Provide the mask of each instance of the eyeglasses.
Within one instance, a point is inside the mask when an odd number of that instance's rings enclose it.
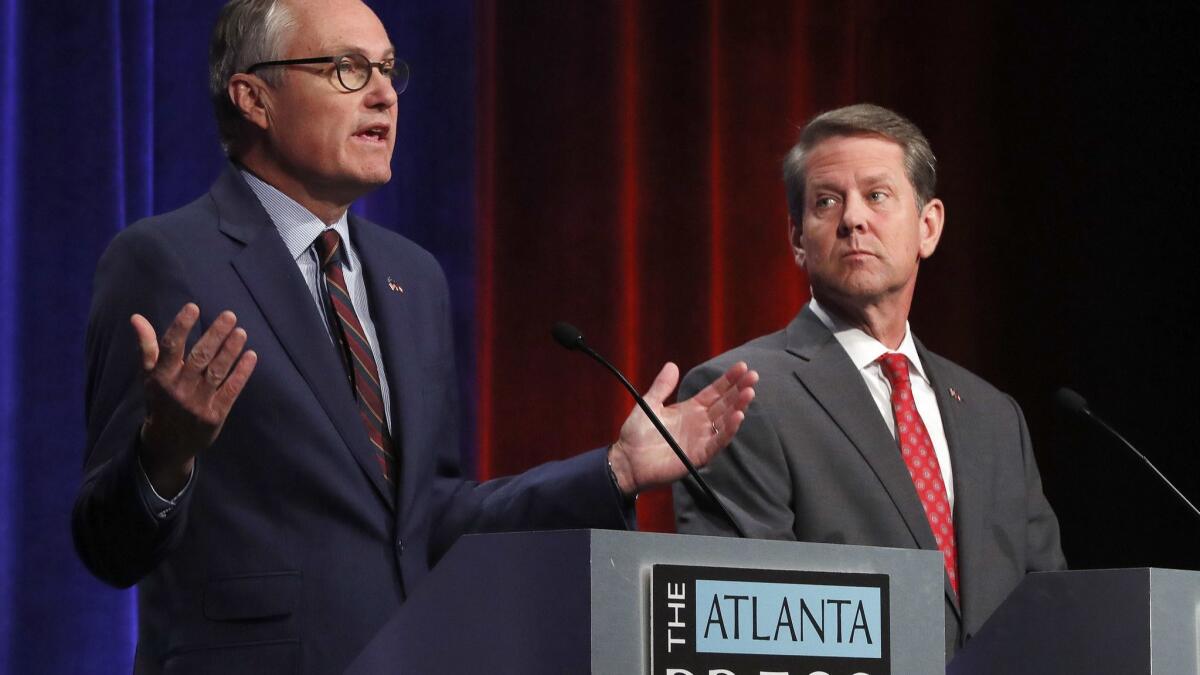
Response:
[[[381,75],[390,80],[397,94],[403,93],[407,87],[410,73],[408,64],[404,60],[389,59],[379,62],[372,62],[364,55],[356,53],[341,55],[261,62],[250,66],[243,72],[250,74],[261,68],[279,66],[331,63],[335,66],[334,70],[342,87],[351,93],[362,89],[369,83],[373,69],[378,69]]]

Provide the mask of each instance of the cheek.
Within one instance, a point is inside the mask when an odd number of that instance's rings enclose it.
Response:
[[[833,230],[824,223],[809,221],[805,224],[804,234],[801,238],[801,243],[810,262],[815,262],[826,257],[834,242]]]

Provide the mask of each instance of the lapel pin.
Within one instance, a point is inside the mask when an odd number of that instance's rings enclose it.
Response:
[[[389,288],[392,292],[403,294],[405,292],[402,286],[400,286],[391,276],[387,276],[387,284]]]
[[[962,399],[960,395],[954,387],[948,387],[948,391],[949,395],[957,401],[961,403]]]

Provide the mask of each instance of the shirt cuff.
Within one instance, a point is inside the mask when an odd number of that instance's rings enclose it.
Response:
[[[157,520],[164,520],[169,518],[174,512],[179,501],[188,491],[195,477],[196,471],[195,463],[185,485],[175,496],[169,499],[162,496],[155,490],[141,461],[137,456],[139,492],[145,505]]]
[[[606,463],[608,475],[614,492],[622,506],[626,510],[634,508],[639,494],[635,492],[632,496],[626,496],[621,489],[616,475],[612,467],[611,459],[606,457]]]

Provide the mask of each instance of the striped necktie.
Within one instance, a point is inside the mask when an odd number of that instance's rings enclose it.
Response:
[[[342,267],[344,251],[339,233],[331,228],[323,231],[314,242],[325,278],[329,302],[331,331],[339,344],[339,352],[354,389],[361,417],[376,452],[376,458],[386,480],[393,481],[395,466],[393,446],[387,426],[377,366],[371,349],[354,309],[346,284]]]

